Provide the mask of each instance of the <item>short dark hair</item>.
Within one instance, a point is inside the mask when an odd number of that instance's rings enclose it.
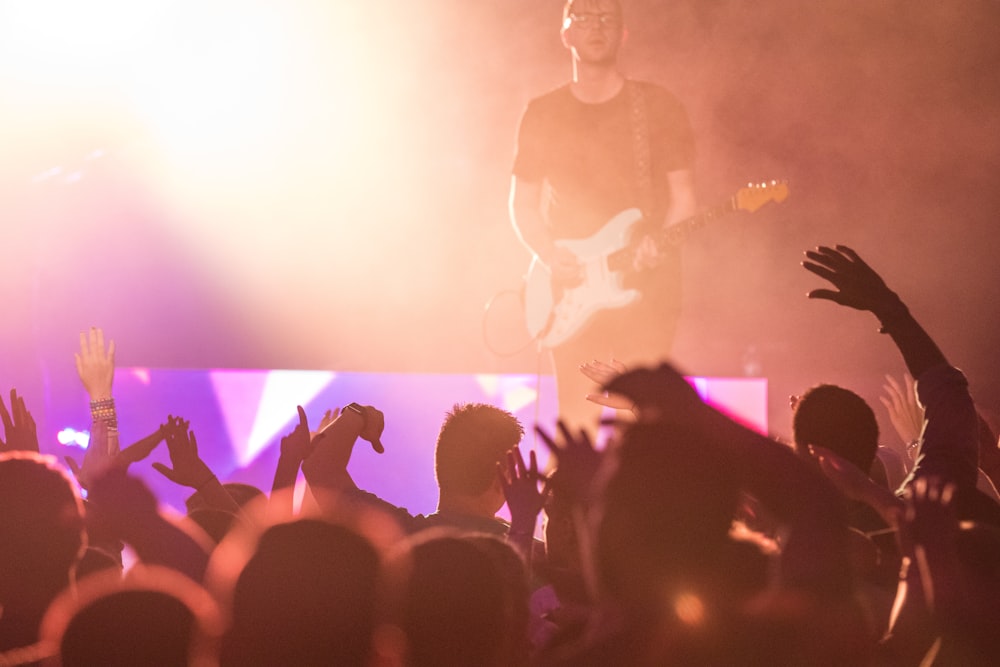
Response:
[[[585,0],[568,0],[564,3],[563,14],[563,25],[565,26],[566,22],[573,10],[574,5]],[[623,17],[623,9],[621,0],[586,0],[587,1],[595,3],[603,1],[612,3],[614,6],[614,11],[619,17]]]
[[[222,485],[226,491],[236,504],[241,508],[245,508],[248,504],[257,499],[265,496],[264,492],[259,488],[249,484],[238,482],[227,482]],[[190,514],[193,511],[210,508],[200,491],[196,491],[185,500],[186,511]]]
[[[487,491],[496,475],[496,464],[504,462],[506,453],[519,443],[524,434],[523,426],[511,413],[491,405],[480,403],[456,404],[446,416],[437,439],[435,457],[435,469],[438,486],[443,491],[450,491],[468,495],[476,495]]]
[[[822,384],[809,389],[796,404],[793,419],[793,437],[796,447],[800,449],[809,445],[822,446],[851,462],[867,474],[871,470],[878,446],[879,431],[876,418],[870,406],[858,395],[851,391],[835,385]]]

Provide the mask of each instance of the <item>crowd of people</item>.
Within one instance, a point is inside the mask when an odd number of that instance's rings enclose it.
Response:
[[[850,248],[839,246],[809,250],[802,266],[830,284],[808,296],[873,313],[899,349],[910,375],[889,384],[884,401],[910,457],[887,455],[870,405],[848,389],[820,383],[794,400],[793,442],[784,443],[747,429],[701,401],[682,375],[668,363],[627,369],[618,364],[589,364],[585,371],[602,385],[590,397],[619,409],[614,438],[598,450],[584,429],[561,422],[553,429],[536,427],[554,463],[547,471],[518,448],[525,429],[512,414],[488,404],[458,404],[444,418],[434,452],[440,503],[433,514],[414,515],[357,486],[348,471],[352,449],[359,437],[381,452],[380,436],[389,414],[354,403],[326,413],[314,428],[300,406],[296,428],[282,438],[273,486],[265,490],[220,480],[199,456],[199,442],[187,421],[171,414],[154,434],[121,448],[113,393],[114,347],[98,328],[82,334],[76,363],[92,412],[91,442],[82,461],[57,461],[38,440],[27,399],[14,389],[0,407],[4,430],[0,451],[0,665],[482,665],[988,665],[1000,659],[1000,507],[995,488],[998,446],[969,395],[967,382],[879,275]],[[145,483],[128,473],[163,442],[171,464],[152,464],[172,482],[192,489],[185,518],[165,514]],[[300,472],[308,486],[300,504],[292,500]],[[495,517],[506,502],[510,522]]]

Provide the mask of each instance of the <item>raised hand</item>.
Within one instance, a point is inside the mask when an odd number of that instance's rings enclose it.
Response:
[[[507,469],[497,463],[497,472],[512,520],[510,525],[528,528],[533,531],[535,522],[544,505],[547,494],[547,488],[539,489],[538,483],[542,478],[538,471],[538,466],[535,452],[531,451],[529,455],[530,464],[526,466],[519,448],[515,447],[507,453]]]
[[[158,445],[165,440],[165,428],[162,424],[155,431],[120,451],[115,458],[115,463],[126,468],[132,464],[147,458]]]
[[[382,412],[371,406],[357,406],[353,404],[346,408],[320,433],[313,440],[314,448],[312,452],[302,463],[302,470],[312,488],[341,489],[356,488],[347,469],[356,439],[361,437],[371,442],[376,452],[380,453],[384,451],[379,439],[384,428],[384,417]]]
[[[640,420],[668,418],[674,415],[686,418],[694,411],[706,407],[697,394],[680,373],[667,364],[662,364],[658,367],[640,368],[625,373],[613,379],[604,387],[608,392],[621,395],[632,401],[635,407],[633,408]]]
[[[612,358],[609,362],[596,361],[586,362],[580,366],[580,372],[603,388],[627,370],[624,363]],[[601,393],[588,393],[585,398],[591,402],[617,410],[632,410],[634,406],[632,401],[624,396],[607,392]]]
[[[907,372],[903,377],[902,386],[893,376],[885,375],[887,383],[883,387],[885,395],[879,397],[880,402],[885,406],[893,426],[899,436],[907,446],[907,454],[912,458],[916,452],[909,446],[918,441],[923,427],[924,419],[924,410],[917,401],[915,383],[911,376]]]
[[[299,464],[311,454],[315,447],[315,437],[323,428],[322,420],[320,430],[315,433],[310,432],[307,417],[304,410],[301,406],[297,406],[299,421],[294,430],[280,440],[280,455],[282,459]],[[331,412],[327,411],[324,420]]]
[[[189,428],[189,422],[183,419],[169,416],[167,424],[163,427],[172,467],[171,468],[162,463],[154,462],[153,467],[170,480],[179,485],[196,489],[200,489],[215,478],[214,474],[204,461],[200,458],[195,434]]]
[[[325,411],[315,431],[310,431],[310,439],[314,439],[339,416],[340,412],[339,406]]]
[[[384,430],[384,416],[382,412],[372,406],[361,406],[363,411],[364,421],[364,426],[360,434],[361,438],[369,442],[377,453],[384,453],[384,448],[380,441],[380,438]]]
[[[89,490],[96,479],[112,468],[119,468],[124,471],[132,464],[148,457],[160,442],[165,438],[163,426],[158,427],[156,431],[134,443],[116,454],[111,454],[108,446],[109,428],[107,422],[97,421],[92,424],[91,437],[82,464],[78,464],[74,459],[68,456],[64,457],[65,462],[80,484],[81,488]]]
[[[92,327],[88,332],[80,332],[80,351],[75,356],[77,372],[91,400],[97,401],[111,398],[115,366],[115,344],[112,339],[106,347],[103,332],[101,328]]]
[[[602,453],[595,449],[586,431],[582,429],[573,434],[561,419],[557,424],[563,440],[559,445],[541,426],[536,426],[536,430],[542,441],[556,458],[556,472],[552,478],[552,484],[561,495],[575,502],[585,502],[589,500],[593,485],[603,458]]]
[[[10,412],[0,397],[0,419],[3,423],[5,436],[0,442],[0,452],[15,451],[39,451],[36,427],[34,420],[27,408],[23,398],[17,395],[16,389],[10,389]]]
[[[967,607],[969,591],[963,591],[960,561],[956,549],[957,537],[960,529],[954,501],[957,486],[932,476],[928,477],[918,477],[905,489],[906,510],[900,530],[900,541],[904,554],[911,557],[919,574],[919,584],[927,610],[933,613],[937,612],[947,616],[960,608]]]
[[[904,491],[906,506],[903,523],[904,533],[910,546],[929,548],[939,545],[953,545],[959,527],[954,500],[956,488],[954,484],[946,483],[935,477],[918,477]]]
[[[902,306],[897,296],[886,284],[879,274],[864,262],[856,252],[847,246],[838,245],[833,248],[822,246],[805,253],[807,261],[802,262],[802,267],[832,283],[836,290],[823,288],[810,291],[807,296],[812,299],[824,299],[855,309],[873,312],[879,316]]]

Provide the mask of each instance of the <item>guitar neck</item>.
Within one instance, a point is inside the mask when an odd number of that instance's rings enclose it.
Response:
[[[736,199],[734,195],[722,203],[707,209],[679,222],[657,230],[652,236],[657,248],[661,250],[672,246],[678,246],[688,238],[694,230],[714,219],[725,216],[737,209]],[[635,250],[634,245],[630,245],[608,255],[608,265],[610,269],[618,271],[627,269],[632,266]]]

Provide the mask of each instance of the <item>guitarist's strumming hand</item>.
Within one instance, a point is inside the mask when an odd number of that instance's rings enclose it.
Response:
[[[573,287],[583,283],[583,266],[577,256],[569,249],[556,245],[548,255],[542,258],[543,263],[549,268],[553,282],[563,287]]]

